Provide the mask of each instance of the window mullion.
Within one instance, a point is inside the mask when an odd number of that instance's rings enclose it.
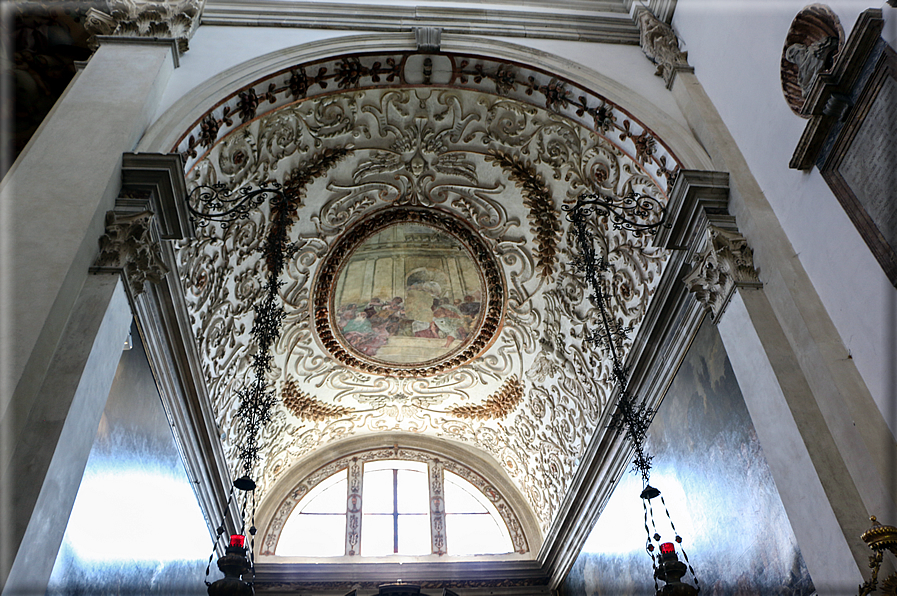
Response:
[[[447,554],[447,542],[445,528],[444,483],[442,462],[438,459],[433,459],[428,464],[430,525],[431,535],[431,554],[443,555]]]
[[[356,457],[349,462],[348,471],[347,504],[346,537],[346,555],[353,556],[360,554],[362,517],[363,463]]]
[[[394,554],[398,554],[399,550],[398,521],[398,469],[393,469],[393,528],[394,532],[393,536],[394,540]]]

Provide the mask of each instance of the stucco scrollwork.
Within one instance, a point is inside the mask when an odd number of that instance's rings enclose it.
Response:
[[[465,444],[497,460],[532,508],[543,530],[548,529],[608,401],[610,372],[603,354],[571,332],[597,316],[572,265],[578,255],[559,208],[585,191],[623,195],[633,190],[665,201],[658,171],[667,155],[652,134],[609,103],[597,132],[575,120],[573,85],[558,83],[550,110],[514,99],[526,95],[525,72],[508,68],[502,79],[507,95],[493,95],[495,69],[484,63],[479,71],[469,64],[462,69],[470,83],[488,90],[428,87],[354,89],[298,101],[239,124],[237,100],[217,106],[211,116],[219,124],[218,137],[187,173],[189,186],[223,183],[231,189],[277,181],[288,187],[291,174],[310,167],[314,156],[344,150],[345,156],[320,176],[307,176],[288,237],[293,250],[281,279],[286,316],[269,381],[283,400],[263,438],[270,446],[261,462],[257,493],[260,499],[288,470],[320,447],[342,438],[386,431],[423,434]],[[331,289],[353,253],[351,237],[370,238],[364,223],[387,213],[424,212],[459,225],[440,228],[457,238],[475,237],[471,245],[492,276],[501,282],[501,317],[489,319],[496,331],[469,358],[450,363],[432,375],[395,375],[383,353],[372,354],[364,368],[336,357],[323,344],[331,339],[346,342],[370,333],[362,320],[349,328],[316,288],[327,270]],[[257,255],[271,221],[266,205],[224,230],[212,224],[177,246],[178,266],[217,421],[225,435],[225,455],[233,459],[235,394],[246,374],[253,351],[248,331],[264,265]],[[615,273],[607,277],[612,317],[624,327],[639,326],[668,255],[602,220],[593,222],[596,245]],[[353,274],[354,309],[387,325],[408,323],[389,319],[383,292],[416,284],[418,289],[456,283],[466,275],[451,258],[401,269],[392,248],[383,245],[382,264],[360,265]],[[429,341],[467,350],[448,326],[437,325]],[[333,81],[331,65],[303,69],[317,87]],[[405,239],[434,247],[438,236],[409,228]],[[550,79],[537,79],[530,89],[533,96],[550,93]],[[386,348],[363,340],[352,349],[373,351]],[[202,146],[187,134],[181,149]],[[452,297],[460,311],[468,291]],[[413,258],[432,259],[429,249]],[[370,59],[362,56],[360,65],[371,69]],[[331,327],[330,339],[318,326]]]

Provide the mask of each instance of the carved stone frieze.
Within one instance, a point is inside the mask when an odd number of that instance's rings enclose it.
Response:
[[[150,210],[132,214],[121,214],[109,210],[106,215],[104,235],[99,240],[100,252],[95,264],[100,268],[114,268],[123,270],[132,295],[136,297],[144,291],[145,282],[160,283],[169,270],[164,262],[159,242],[153,239],[152,230],[154,215]]]
[[[158,38],[171,38],[177,40],[180,53],[187,52],[188,42],[198,26],[204,0],[111,0],[108,13],[92,8],[88,11],[84,27],[93,35]]]
[[[679,50],[679,41],[671,26],[655,17],[651,11],[645,8],[638,8],[636,17],[640,32],[640,44],[644,53],[657,67],[655,75],[662,76],[669,89],[677,70],[692,70],[687,61],[687,53]]]
[[[683,280],[690,292],[693,292],[715,322],[720,319],[732,295],[737,287],[758,287],[762,286],[753,263],[752,251],[745,238],[735,231],[725,229],[708,224],[706,249],[693,259],[693,269]]]

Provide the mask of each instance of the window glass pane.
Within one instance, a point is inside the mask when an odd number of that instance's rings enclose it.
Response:
[[[426,472],[403,470],[398,470],[398,513],[429,513],[429,494],[428,477]]]
[[[392,513],[394,509],[393,494],[393,470],[389,469],[373,471],[369,471],[365,469],[362,488],[362,505],[364,513]]]
[[[364,464],[364,472],[388,469],[412,470],[426,472],[427,470],[427,464],[424,462],[397,460],[383,460],[379,461],[369,462]]]
[[[400,515],[398,519],[399,554],[404,555],[425,555],[431,553],[430,523],[430,518],[427,513],[426,515]]]
[[[276,549],[276,554],[282,556],[309,556],[322,557],[343,556],[345,552],[346,518],[345,514],[340,515],[326,514],[293,514],[287,521],[281,533]]]
[[[361,549],[360,551],[362,556],[377,556],[390,555],[394,554],[394,540],[393,515],[363,515],[362,519],[361,538]]]
[[[478,489],[462,478],[451,472],[445,470],[444,474],[445,484],[444,488],[445,496],[445,509],[446,513],[485,513],[489,512],[486,503],[486,498]]]
[[[513,546],[509,537],[503,529],[504,524],[489,514],[446,514],[446,527],[448,554],[453,555],[484,554],[494,554],[505,553],[513,551]]]
[[[303,513],[346,513],[348,487],[347,470],[343,470],[328,478],[319,484],[301,500],[295,509]]]

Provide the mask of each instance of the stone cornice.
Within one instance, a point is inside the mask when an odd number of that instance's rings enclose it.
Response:
[[[432,6],[372,5],[360,3],[305,3],[264,0],[253,2],[226,0],[209,0],[202,15],[203,25],[293,27],[391,32],[401,32],[424,26],[441,28],[445,33],[486,35],[506,37],[524,37],[609,43],[638,44],[638,30],[620,2],[610,2],[565,4],[563,11],[548,2],[514,4],[504,7],[478,8],[474,3],[468,8]]]
[[[160,235],[162,240],[188,238],[193,237],[193,227],[186,208],[187,189],[183,174],[183,163],[180,154],[125,153],[122,158],[122,186],[130,190],[150,191],[152,206],[151,210],[159,217]]]
[[[682,170],[674,183],[667,208],[671,227],[662,231],[654,241],[660,246],[685,252],[684,262],[692,266],[683,270],[682,280],[689,292],[693,293],[706,312],[710,314],[714,323],[718,322],[736,289],[763,287],[753,264],[752,251],[746,240],[739,232],[734,217],[728,213],[728,174],[721,172]]]

